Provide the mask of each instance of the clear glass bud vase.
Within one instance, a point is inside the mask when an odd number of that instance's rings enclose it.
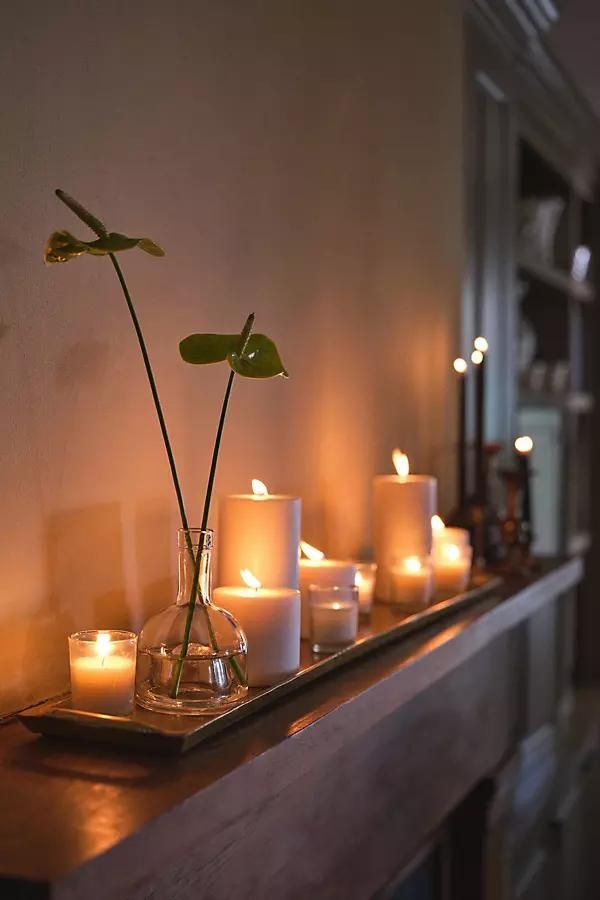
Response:
[[[178,534],[179,566],[179,587],[176,602],[150,619],[139,634],[136,685],[136,699],[139,705],[150,710],[182,715],[203,715],[216,713],[243,699],[247,692],[246,664],[247,648],[246,637],[231,614],[211,603],[211,560],[213,544],[213,532],[196,529],[182,530]],[[195,595],[193,610],[190,619],[190,603]],[[187,653],[181,654],[187,639]]]

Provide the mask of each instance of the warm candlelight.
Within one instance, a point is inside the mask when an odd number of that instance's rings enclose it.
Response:
[[[299,562],[300,586],[302,602],[301,633],[302,638],[308,638],[310,634],[310,607],[309,586],[314,585],[325,587],[341,586],[345,587],[354,586],[356,577],[357,568],[354,563],[336,560],[327,559],[324,552],[304,541],[300,541],[300,548],[305,557]]]
[[[453,543],[462,546],[470,546],[470,534],[467,529],[452,527],[447,527],[441,517],[436,514],[432,518],[431,522],[433,539],[433,550],[444,544]]]
[[[76,709],[111,715],[127,715],[132,712],[134,704],[137,637],[134,633],[126,631],[90,630],[75,633],[68,638],[69,645],[72,705]]]
[[[283,588],[265,588],[250,569],[241,569],[239,575],[245,586],[228,586],[216,588],[212,594],[215,604],[231,613],[245,633],[248,645],[247,656],[247,668],[248,686],[253,687],[269,686],[283,680],[298,670],[300,662],[300,594],[298,590]]]
[[[298,544],[300,537],[301,503],[300,498],[284,495],[270,494],[266,484],[258,479],[252,479],[253,494],[228,495],[221,501],[220,512],[218,583],[222,585],[235,585],[240,583],[240,570],[247,567],[251,570],[265,587],[297,589],[299,584],[298,565]]]
[[[353,642],[357,638],[359,609],[358,590],[356,586],[347,587],[310,585],[310,637],[313,651],[319,653],[335,652],[336,650]]]
[[[433,590],[433,578],[429,560],[412,555],[402,559],[400,563],[392,566],[390,570],[391,596],[391,601],[407,611],[419,611],[427,606],[431,598]]]
[[[411,556],[426,557],[431,553],[432,539],[431,520],[437,505],[437,481],[429,476],[411,475],[408,457],[401,450],[395,450],[392,455],[397,474],[376,476],[373,483],[374,523],[374,545],[377,568],[376,587],[375,591],[377,598],[384,602],[393,602],[390,571],[397,559]]]

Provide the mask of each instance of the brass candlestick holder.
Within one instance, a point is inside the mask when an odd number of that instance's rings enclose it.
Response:
[[[506,489],[506,514],[502,523],[501,532],[506,552],[505,558],[502,565],[502,570],[510,574],[527,574],[532,571],[533,565],[531,554],[532,533],[530,523],[523,520],[519,512],[519,498],[525,486],[522,472],[508,469],[499,472]]]

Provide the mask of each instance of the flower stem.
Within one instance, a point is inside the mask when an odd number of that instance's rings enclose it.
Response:
[[[214,484],[221,443],[235,372],[230,370],[221,410],[214,446],[206,492],[202,519],[201,530],[207,530]],[[195,607],[200,568],[198,564],[202,547],[199,547],[196,563],[182,645],[173,678],[173,684],[171,688],[171,697],[176,698],[179,690],[184,662],[189,646],[191,629]],[[252,329],[254,318],[253,314],[248,318],[241,334],[239,354],[242,356],[246,348]],[[245,679],[236,659],[232,657],[231,663],[241,684],[245,684]],[[211,643],[216,650],[216,641],[207,609],[207,622]]]
[[[177,500],[182,526],[189,533],[189,527],[175,461],[155,380],[145,342],[134,305],[121,269],[115,255],[111,253],[109,257],[115,270],[123,292],[134,327],[140,348],[161,431],[170,469]]]

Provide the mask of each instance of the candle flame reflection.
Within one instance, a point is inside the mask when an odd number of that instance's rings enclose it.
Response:
[[[399,448],[395,448],[392,454],[393,463],[397,473],[400,478],[407,478],[409,474],[410,469],[408,456],[402,452]]]
[[[252,479],[252,490],[254,495],[259,496],[268,496],[269,492],[267,486],[261,480],[257,479]]]
[[[302,540],[301,539],[300,544],[301,551],[310,561],[319,561],[325,558],[325,553]]]
[[[514,443],[514,446],[518,453],[525,455],[529,454],[533,450],[534,443],[531,437],[527,435],[524,435],[517,438]]]
[[[258,578],[248,569],[241,569],[240,574],[243,580],[248,587],[252,588],[257,592],[262,586],[262,584]]]
[[[436,514],[431,519],[431,523],[432,531],[439,534],[445,530],[445,524],[443,520],[440,516]]]

